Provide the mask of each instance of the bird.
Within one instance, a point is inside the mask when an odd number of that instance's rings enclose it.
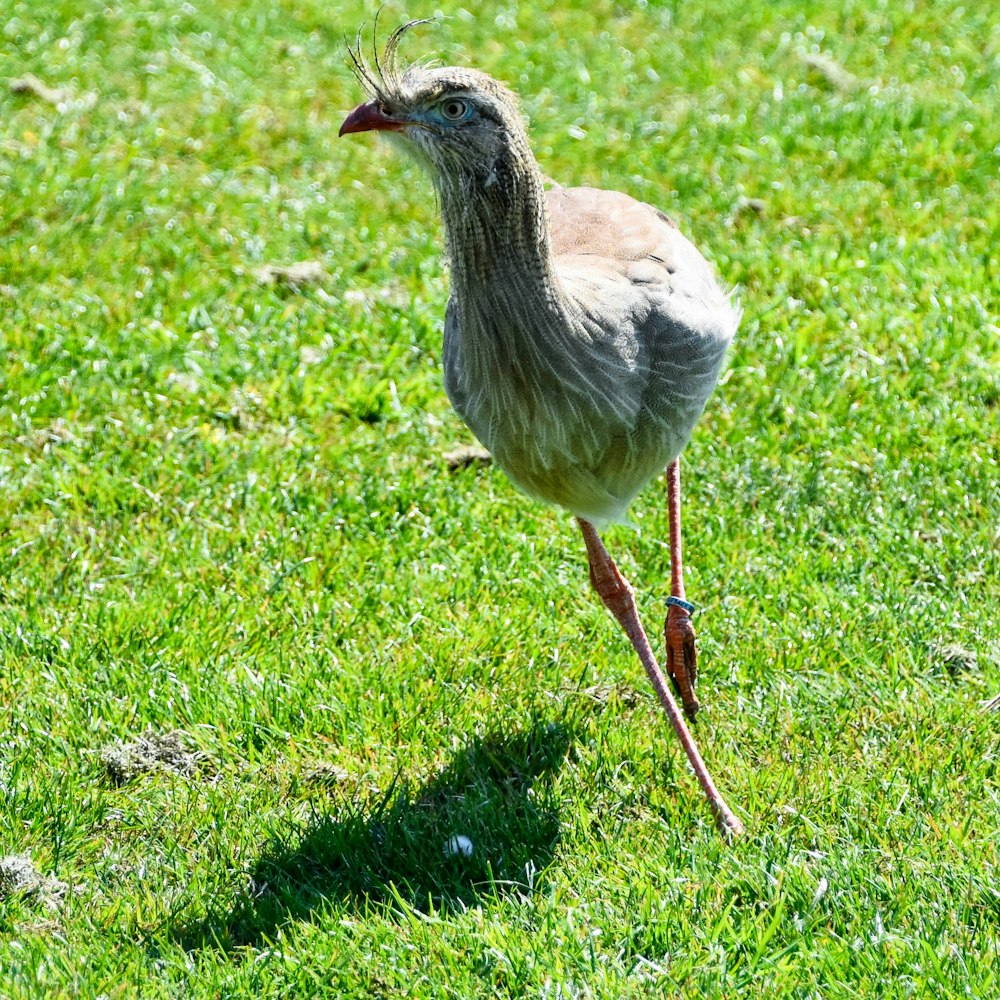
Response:
[[[533,155],[518,98],[506,85],[476,68],[400,62],[398,51],[405,34],[431,19],[417,19],[395,28],[379,54],[375,22],[370,63],[360,41],[347,46],[351,69],[368,97],[344,118],[338,135],[377,131],[413,158],[430,174],[441,213],[450,278],[443,342],[444,387],[453,407],[512,482],[526,494],[569,511],[577,519],[587,551],[591,584],[628,636],[685,751],[721,830],[736,835],[743,826],[717,789],[658,664],[640,620],[633,590],[606,549],[599,532],[612,523],[627,522],[627,507],[647,484],[667,470],[672,589],[664,628],[667,670],[691,719],[697,711],[697,648],[683,581],[680,521],[680,455],[703,411],[739,323],[741,310],[707,261],[665,213],[622,192],[547,183]]]

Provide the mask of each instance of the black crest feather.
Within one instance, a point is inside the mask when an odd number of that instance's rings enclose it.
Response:
[[[364,90],[374,99],[384,101],[400,89],[401,76],[398,58],[398,49],[403,36],[416,26],[433,23],[434,18],[415,19],[402,24],[391,33],[380,56],[377,37],[379,16],[377,12],[373,24],[371,46],[374,68],[363,52],[362,29],[359,30],[353,46],[348,42],[347,47],[351,70]]]

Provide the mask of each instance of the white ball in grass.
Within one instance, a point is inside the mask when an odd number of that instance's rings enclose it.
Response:
[[[445,849],[446,856],[452,857],[456,856],[471,857],[473,853],[473,842],[469,837],[462,835],[453,835],[447,842]]]

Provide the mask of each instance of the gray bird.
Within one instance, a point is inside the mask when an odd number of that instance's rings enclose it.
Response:
[[[735,833],[743,828],[714,786],[661,672],[638,616],[633,592],[604,547],[596,529],[625,520],[628,505],[648,482],[668,468],[673,588],[666,622],[667,666],[691,717],[695,711],[696,647],[683,585],[680,538],[679,454],[687,442],[715,384],[740,316],[703,257],[665,214],[622,193],[586,188],[544,188],[516,96],[502,84],[476,69],[397,64],[397,50],[403,34],[421,21],[410,21],[391,34],[382,57],[374,49],[374,70],[358,47],[350,50],[354,72],[371,99],[349,113],[339,134],[378,130],[426,167],[439,196],[452,278],[444,330],[445,389],[456,410],[514,483],[530,495],[565,508],[577,517],[586,543],[593,586],[629,636],[686,751],[721,826]]]

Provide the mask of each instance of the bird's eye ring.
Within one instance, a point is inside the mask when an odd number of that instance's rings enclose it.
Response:
[[[441,103],[440,108],[441,113],[444,118],[449,121],[460,121],[469,117],[471,112],[471,106],[467,101],[456,98],[450,98]]]

